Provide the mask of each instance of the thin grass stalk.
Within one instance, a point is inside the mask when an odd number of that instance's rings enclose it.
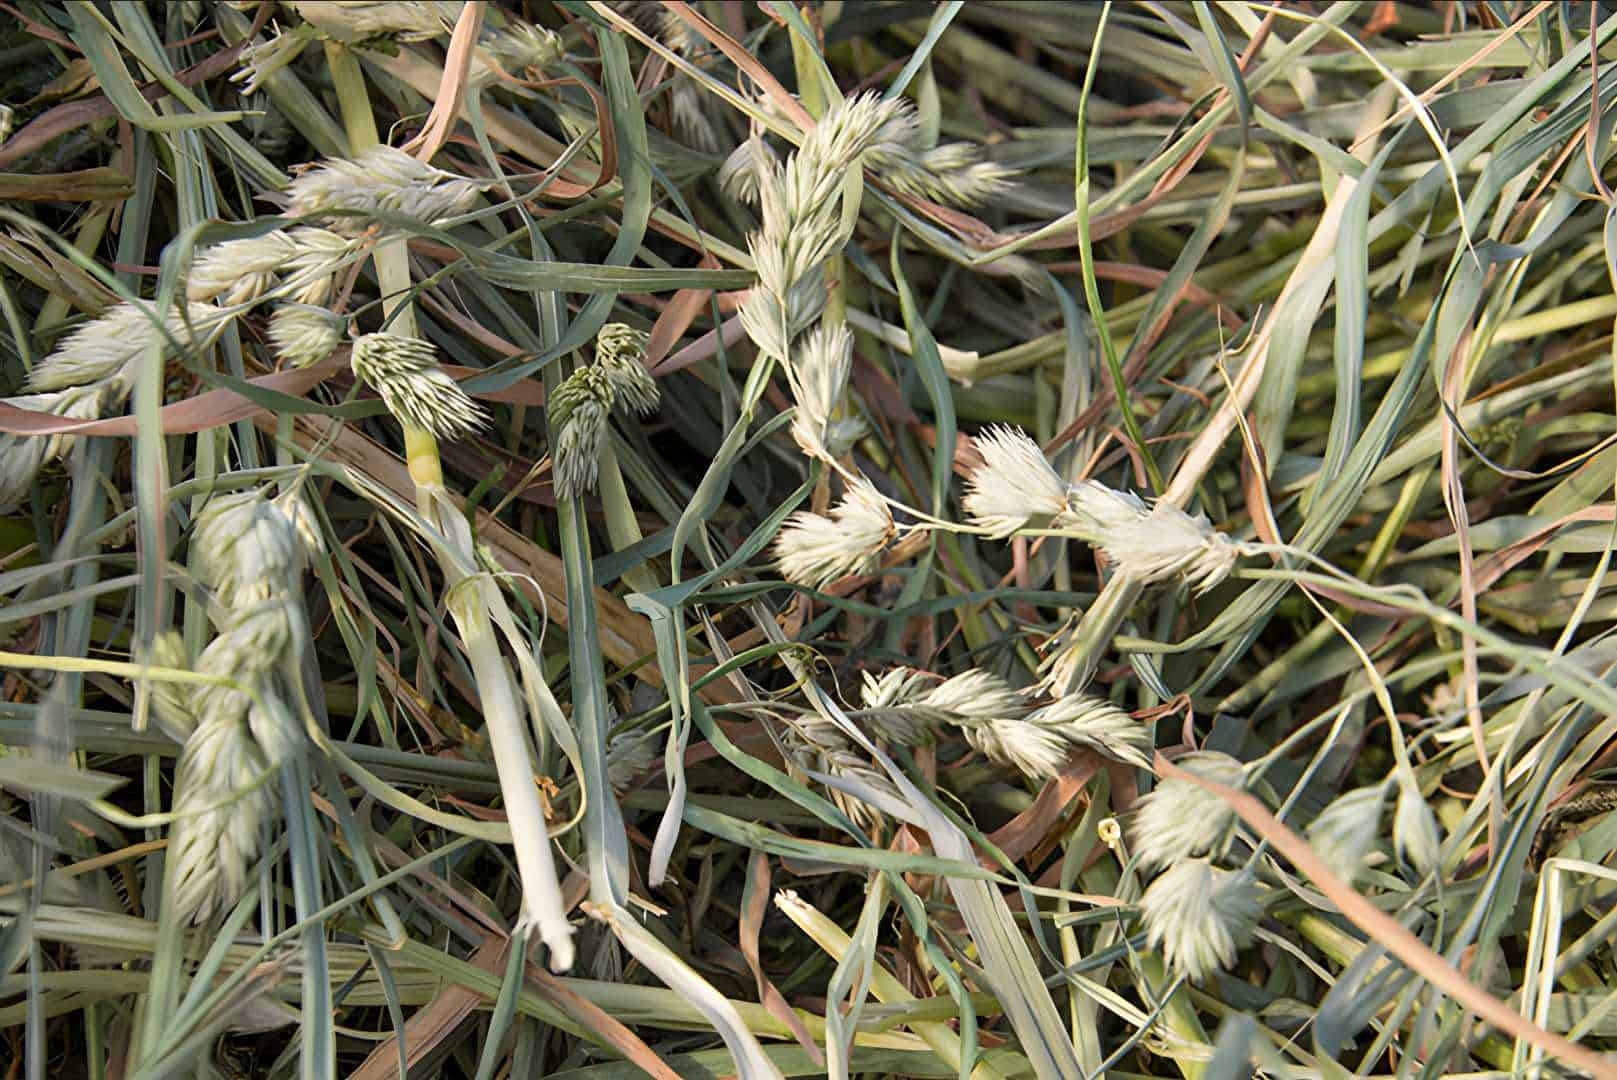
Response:
[[[134,1042],[134,1061],[161,1037],[177,1005],[182,982],[180,967],[182,961],[180,920],[166,901],[167,855],[155,855],[147,861],[148,903],[159,904],[159,942],[153,958],[154,992],[142,998],[140,1016],[145,1022]],[[136,133],[138,215],[126,215],[119,235],[119,253],[126,266],[140,262],[145,245],[151,202],[155,194],[156,140],[146,132]],[[160,462],[162,441],[153,414],[162,397],[162,359],[160,353],[142,368],[136,387],[136,410],[146,434],[137,440],[136,453],[145,450],[145,477],[167,483]],[[167,495],[148,492],[135,509],[137,521],[145,526],[151,561],[142,571],[149,587],[154,576],[161,582],[161,563],[168,546],[161,530],[149,524],[166,516]],[[197,439],[195,468],[198,478],[206,483],[218,470],[216,434],[207,432]],[[208,627],[205,611],[188,596],[183,601],[185,634],[198,653]],[[164,805],[158,759],[147,757],[144,772],[146,813],[158,813]],[[161,609],[147,613],[152,634],[162,624]],[[137,731],[145,727],[148,716],[137,707],[134,726]],[[189,226],[198,215],[195,207],[180,222]],[[160,590],[151,598],[166,608],[167,597]],[[133,274],[120,272],[131,289],[137,284]],[[192,176],[195,165],[178,169],[182,176]],[[200,497],[192,503],[193,518],[202,506]],[[148,831],[148,840],[158,840],[161,829]],[[197,557],[194,551],[189,558],[194,569]]]
[[[1099,338],[1125,428],[1134,446],[1143,460],[1154,492],[1164,491],[1163,478],[1130,403],[1130,392],[1099,296],[1090,226],[1091,207],[1088,150],[1088,122],[1089,102],[1098,68],[1106,24],[1112,8],[1111,0],[1103,5],[1091,45],[1076,117],[1075,216],[1085,296],[1092,322]]]
[[[775,906],[840,965],[849,954],[854,941],[836,923],[794,893],[782,892],[776,895]],[[917,1021],[909,1025],[934,1051],[947,1066],[957,1071],[962,1068],[960,1037],[947,1023]],[[872,961],[868,975],[870,993],[883,1003],[894,1004],[917,1000],[884,967]],[[1004,1080],[1004,1074],[987,1062],[979,1061],[968,1074],[973,1080]]]
[[[827,1028],[826,1051],[829,1076],[837,1080],[849,1080],[848,1058],[852,1050],[852,1032],[857,1029],[871,989],[878,924],[888,904],[884,876],[877,874],[871,877],[865,901],[848,947],[840,958],[828,987],[827,1000],[833,1004],[827,1010]]]
[[[313,808],[307,797],[313,783],[307,761],[300,758],[281,769],[280,783],[283,790],[295,908],[298,920],[304,924],[301,934],[303,981],[300,1068],[304,1080],[322,1080],[335,1074],[337,1063],[330,976],[325,926],[312,916],[324,908],[321,866],[324,834],[313,819]]]

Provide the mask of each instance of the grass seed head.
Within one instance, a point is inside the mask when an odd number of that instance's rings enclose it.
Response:
[[[675,132],[686,145],[705,154],[716,154],[722,150],[721,135],[708,111],[706,92],[687,75],[681,72],[674,75],[669,93],[670,114]]]
[[[384,333],[371,333],[358,338],[353,344],[351,366],[356,377],[377,391],[392,414],[402,422],[428,432],[438,439],[453,439],[475,432],[487,423],[487,414],[438,366],[436,349],[428,342],[413,337]]]
[[[1138,802],[1131,829],[1135,852],[1146,867],[1166,867],[1191,856],[1221,853],[1235,817],[1227,802],[1191,780],[1172,777],[1163,780]],[[1244,766],[1234,758],[1216,751],[1196,751],[1177,758],[1175,764],[1189,773],[1228,787],[1240,789],[1244,778]]]
[[[1249,938],[1262,909],[1257,893],[1248,874],[1221,870],[1205,859],[1185,859],[1173,865],[1150,884],[1139,902],[1150,948],[1159,950],[1167,965],[1195,983],[1234,963],[1239,949]]]
[[[230,317],[212,304],[189,303],[184,314],[170,310],[165,322],[166,336],[143,308],[125,301],[107,310],[103,315],[70,333],[28,377],[31,391],[49,391],[107,381],[119,402],[133,386],[135,371],[155,346],[167,352],[170,340],[203,349],[217,337]]]
[[[794,154],[781,164],[765,154],[753,153],[751,170],[756,174],[761,228],[748,238],[761,287],[778,299],[786,297],[799,282],[816,269],[847,240],[838,197],[845,172],[879,138],[889,138],[915,124],[913,111],[901,101],[884,101],[878,94],[868,93],[831,105]],[[754,337],[762,349],[766,344]]]
[[[549,417],[556,441],[552,451],[554,483],[558,497],[565,499],[581,496],[593,489],[596,483],[600,456],[607,434],[608,417],[618,395],[612,379],[600,366],[578,368],[558,386],[548,405]]]
[[[1026,722],[1055,732],[1074,748],[1088,748],[1125,763],[1148,769],[1155,738],[1151,727],[1136,720],[1125,711],[1108,701],[1091,695],[1076,693],[1066,695],[1030,714]]]
[[[346,335],[347,320],[322,307],[293,303],[276,306],[271,318],[268,334],[276,356],[284,364],[294,368],[306,367],[325,359],[341,345]]]
[[[1048,523],[1067,508],[1067,488],[1046,458],[1038,444],[1020,429],[996,425],[973,441],[984,462],[970,476],[963,505],[974,524],[991,530],[991,536],[1004,538],[1027,526]]]
[[[818,589],[843,577],[870,572],[878,566],[882,550],[896,532],[889,507],[871,483],[861,477],[849,483],[840,502],[832,509],[829,517],[805,511],[793,515],[786,523],[775,541],[775,553],[781,573],[790,581]]]
[[[643,415],[656,411],[660,402],[660,392],[655,379],[651,376],[644,362],[650,335],[621,323],[612,323],[603,327],[597,337],[596,364],[612,383],[616,401]]]
[[[405,152],[386,145],[377,145],[350,159],[330,159],[301,173],[287,189],[289,200],[287,213],[294,216],[327,215],[342,211],[368,212],[378,210],[399,213],[428,223],[469,209],[479,194],[480,184],[422,163]],[[353,219],[334,217],[329,224],[332,229],[349,230],[355,227]]]

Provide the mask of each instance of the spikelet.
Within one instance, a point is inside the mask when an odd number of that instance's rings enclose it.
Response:
[[[507,72],[518,74],[543,70],[562,58],[565,52],[560,35],[547,28],[514,21],[502,30],[490,36],[483,45],[495,63]]]
[[[44,466],[63,457],[73,446],[74,436],[63,434],[35,436],[0,433],[0,513],[9,513],[29,497],[34,478]],[[7,403],[17,408],[44,413],[72,420],[93,420],[100,416],[113,388],[104,382],[72,387],[53,392],[24,395],[9,399]]]
[[[1111,530],[1101,545],[1119,573],[1143,582],[1154,582],[1183,577],[1197,595],[1204,593],[1230,576],[1241,550],[1225,535],[1213,529],[1204,515],[1193,517],[1174,507],[1158,504],[1146,515],[1131,523]]]
[[[789,764],[804,772],[813,772],[859,782],[877,792],[898,798],[898,792],[888,777],[872,765],[849,741],[835,725],[817,714],[810,713],[796,718],[785,730],[783,740]],[[832,799],[855,824],[865,828],[874,827],[884,816],[876,807],[837,788],[831,788]]]
[[[293,302],[324,307],[331,297],[336,280],[336,272],[355,249],[356,241],[332,230],[310,226],[300,226],[287,232],[293,243],[293,255],[281,269],[285,284],[285,291]]]
[[[195,348],[204,348],[214,340],[229,319],[216,306],[191,302],[184,315],[172,310],[165,319],[167,338],[145,309],[127,302],[116,305],[99,317],[73,331],[32,372],[27,383],[31,391],[51,391],[105,381],[114,383],[106,404],[120,403],[133,386],[135,370],[154,346],[168,349],[168,338]]]
[[[411,3],[399,3],[394,0],[286,0],[287,5],[325,36],[346,42],[354,42],[382,35],[395,35],[401,40],[417,40],[437,36],[453,25],[460,5],[442,0],[417,0]]]
[[[963,733],[968,742],[991,760],[1011,766],[1031,779],[1044,780],[1057,775],[1065,765],[1070,754],[1070,747],[1058,732],[1020,719],[966,726]]]
[[[185,684],[153,679],[149,684],[153,713],[163,730],[182,745],[196,728],[197,718],[193,703],[193,688]],[[180,633],[170,630],[156,634],[145,661],[154,666],[183,670],[191,670],[193,659]]]
[[[995,425],[974,441],[984,463],[971,474],[963,504],[973,523],[989,530],[992,537],[1004,538],[1027,526],[1048,524],[1067,509],[1067,489],[1036,442],[1019,429]]]
[[[1235,816],[1225,801],[1191,780],[1170,776],[1141,799],[1136,810],[1131,831],[1135,851],[1145,867],[1166,867],[1192,856],[1221,853]],[[1177,758],[1174,764],[1189,773],[1238,790],[1244,779],[1243,764],[1226,754],[1213,751],[1196,751]]]
[[[1374,849],[1380,832],[1380,817],[1386,786],[1378,784],[1351,790],[1335,798],[1307,827],[1307,837],[1315,852],[1335,875],[1350,885],[1357,879]]]
[[[760,138],[753,136],[736,147],[721,165],[717,177],[721,190],[737,201],[749,206],[757,206],[759,198],[760,174],[772,166],[778,169],[779,161],[773,150]]]
[[[738,312],[743,329],[762,353],[784,360],[789,356],[791,342],[819,319],[825,304],[823,271],[816,267],[800,275],[783,297],[762,288],[752,290]],[[773,275],[784,272],[771,269],[781,256],[771,249],[761,249],[754,255]]]
[[[830,461],[848,449],[863,430],[863,423],[855,419],[838,420],[836,413],[844,401],[852,364],[853,337],[845,325],[821,323],[801,340],[793,351],[793,362],[788,368],[796,400],[796,411],[791,430],[797,443],[808,456]]]
[[[870,723],[880,737],[889,742],[909,746],[930,744],[934,738],[933,726],[938,720],[937,714],[921,706],[919,700],[929,682],[926,673],[909,668],[892,668],[878,676],[868,671],[862,673],[861,696],[863,707],[858,714],[859,718]]]
[[[478,183],[427,165],[398,149],[377,144],[352,159],[330,159],[301,173],[286,190],[290,200],[287,212],[295,216],[332,214],[343,211],[367,212],[380,210],[403,214],[429,223],[469,208],[479,193]],[[351,229],[357,226],[351,219],[332,218],[331,229]]]
[[[913,668],[894,667],[878,675],[869,671],[862,672],[861,698],[864,709],[869,710],[900,708],[917,706],[931,684],[925,672]]]
[[[948,724],[962,728],[973,745],[996,760],[1011,763],[1015,760],[1041,762],[1037,767],[1041,772],[1057,750],[1050,739],[1016,730],[1031,708],[1025,695],[997,675],[982,669],[969,669],[937,684],[924,673],[912,669],[894,668],[878,677],[865,673],[862,714],[886,726],[908,725],[917,729],[928,742],[935,725]]]
[[[269,337],[277,359],[294,368],[305,367],[325,359],[341,345],[346,331],[347,321],[322,307],[293,303],[278,305],[272,315],[269,327]]]
[[[1173,506],[1160,504],[1150,507],[1133,494],[1116,491],[1092,480],[1073,484],[1067,491],[1067,509],[1057,518],[1056,525],[1102,549],[1119,573],[1148,584],[1183,576],[1197,594],[1204,593],[1228,577],[1241,553],[1239,546],[1213,528],[1204,515],[1192,516]]]
[[[1154,742],[1153,730],[1117,706],[1101,698],[1079,693],[1066,695],[1030,714],[1027,723],[1048,728],[1059,733],[1072,747],[1087,748],[1125,763],[1148,769]]]
[[[255,490],[212,496],[199,514],[192,542],[194,571],[202,584],[211,589],[224,607],[232,609],[249,607],[288,590],[303,571],[305,558],[301,536],[282,510]]]
[[[250,96],[258,92],[273,75],[295,61],[315,35],[301,26],[285,32],[277,26],[267,40],[255,40],[247,45],[240,54],[240,68],[230,76],[229,82],[241,84],[240,93],[244,96]]]
[[[936,711],[950,723],[964,727],[976,724],[992,724],[1021,719],[1028,711],[1027,699],[1003,678],[985,670],[974,668],[953,676],[923,694],[920,699],[922,706]]]
[[[290,593],[282,592],[255,603],[234,609],[218,635],[206,647],[195,665],[200,673],[221,675],[252,686],[258,691],[256,700],[236,688],[216,686],[199,687],[194,700],[200,726],[207,723],[215,706],[228,712],[244,708],[248,728],[268,766],[283,764],[301,747],[303,735],[286,701],[283,670],[288,661],[302,652],[299,627]]]
[[[962,703],[954,706],[967,741],[991,759],[1015,767],[1031,779],[1044,780],[1059,774],[1074,749],[1086,748],[1139,767],[1148,767],[1152,737],[1149,729],[1108,701],[1083,694],[1070,694],[1028,713],[1025,699],[1001,680],[982,672],[972,672],[973,682],[963,684],[957,693]],[[968,693],[980,685],[982,691]]]
[[[272,773],[251,737],[246,721],[245,694],[232,700],[214,700],[208,715],[187,741],[176,768],[174,809],[177,819],[170,832],[170,882],[165,899],[185,922],[203,922],[228,909],[245,889],[250,870],[275,807],[274,796],[268,788]]]
[[[356,377],[377,391],[392,414],[403,423],[422,429],[441,439],[454,439],[477,430],[486,423],[487,416],[438,365],[435,347],[421,339],[386,333],[371,333],[358,338],[352,347],[351,366]]]
[[[606,438],[608,417],[617,397],[611,377],[599,367],[583,367],[576,370],[556,388],[546,407],[555,441],[552,451],[554,484],[558,498],[567,499],[581,496],[594,488],[597,479],[599,458]]]
[[[881,142],[870,149],[864,163],[881,180],[900,193],[948,205],[970,207],[982,204],[1011,187],[1017,170],[984,159],[980,148],[972,144],[959,142],[943,144],[929,149],[921,149],[911,143]]]
[[[1067,508],[1057,523],[1091,542],[1101,542],[1114,530],[1132,525],[1148,514],[1150,508],[1134,493],[1118,491],[1091,479],[1073,483],[1067,490]]]
[[[1087,652],[1086,639],[1078,633],[1083,624],[1082,614],[1074,612],[1057,630],[1038,646],[1040,679],[1038,685],[1045,692],[1055,696],[1060,696],[1080,689],[1086,676],[1085,659]]]
[[[290,524],[302,545],[305,553],[318,553],[326,550],[319,518],[311,502],[305,495],[301,487],[294,487],[273,499],[275,506]]]
[[[644,415],[656,410],[660,401],[659,387],[643,364],[650,335],[621,323],[611,323],[604,326],[597,336],[596,364],[606,375],[613,387],[616,402]]]
[[[833,581],[850,575],[870,572],[878,566],[882,550],[897,532],[887,504],[869,481],[861,477],[849,483],[840,502],[832,509],[829,517],[805,511],[792,515],[776,538],[775,551],[780,571],[789,581],[818,589]]]
[[[706,111],[706,94],[687,73],[676,70],[670,77],[669,102],[674,131],[686,145],[707,154],[717,153],[720,149],[720,133]],[[711,50],[706,41],[696,33],[684,19],[670,11],[659,11],[656,30],[669,46],[685,57],[694,59]]]
[[[186,296],[193,301],[213,300],[224,307],[247,303],[262,295],[275,281],[275,275],[298,254],[298,245],[285,231],[273,231],[261,236],[224,242],[204,250],[194,260],[186,279]]]
[[[1152,882],[1139,901],[1149,947],[1159,950],[1169,967],[1196,983],[1234,963],[1239,949],[1249,938],[1261,912],[1260,901],[1249,874],[1217,869],[1206,859],[1188,859],[1175,864]]]

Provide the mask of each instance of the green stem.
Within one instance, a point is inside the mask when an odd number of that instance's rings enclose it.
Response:
[[[1211,1041],[1194,1008],[1187,988],[1181,987],[1163,1007],[1162,1018],[1169,1031],[1175,1036],[1200,1048],[1209,1048]],[[1147,953],[1140,956],[1139,968],[1142,978],[1151,986],[1159,990],[1171,985],[1171,980],[1161,959],[1155,953]],[[1206,1062],[1200,1056],[1176,1056],[1171,1047],[1166,1052],[1171,1056],[1185,1080],[1202,1080],[1207,1070]]]
[[[522,884],[522,914],[518,930],[532,924],[550,950],[551,968],[562,972],[571,967],[574,950],[550,846],[543,808],[532,775],[529,746],[511,674],[503,657],[489,611],[491,584],[487,579],[461,582],[461,594],[451,600],[450,607],[463,641],[479,692],[502,790]]]
[[[1125,429],[1143,459],[1154,492],[1163,492],[1165,485],[1130,403],[1129,390],[1099,296],[1090,231],[1089,195],[1090,191],[1087,146],[1088,105],[1101,51],[1101,44],[1111,5],[1109,1],[1103,9],[1090,49],[1090,56],[1077,112],[1075,177],[1076,221],[1086,301],[1108,366]]]
[[[602,500],[609,538],[615,550],[623,550],[641,541],[643,536],[630,499],[611,438],[604,442],[599,468],[598,491]],[[653,592],[660,586],[656,576],[647,564],[641,564],[625,572],[624,579],[634,590],[645,593]]]

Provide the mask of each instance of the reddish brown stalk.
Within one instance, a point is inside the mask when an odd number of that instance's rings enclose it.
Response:
[[[1530,1043],[1564,1063],[1575,1065],[1599,1080],[1617,1080],[1617,1065],[1606,1057],[1535,1024],[1473,982],[1397,920],[1381,910],[1334,874],[1305,840],[1280,821],[1254,796],[1197,776],[1170,763],[1159,752],[1154,761],[1158,776],[1193,782],[1222,799],[1242,820],[1311,880],[1348,920],[1424,979],[1506,1034]]]

